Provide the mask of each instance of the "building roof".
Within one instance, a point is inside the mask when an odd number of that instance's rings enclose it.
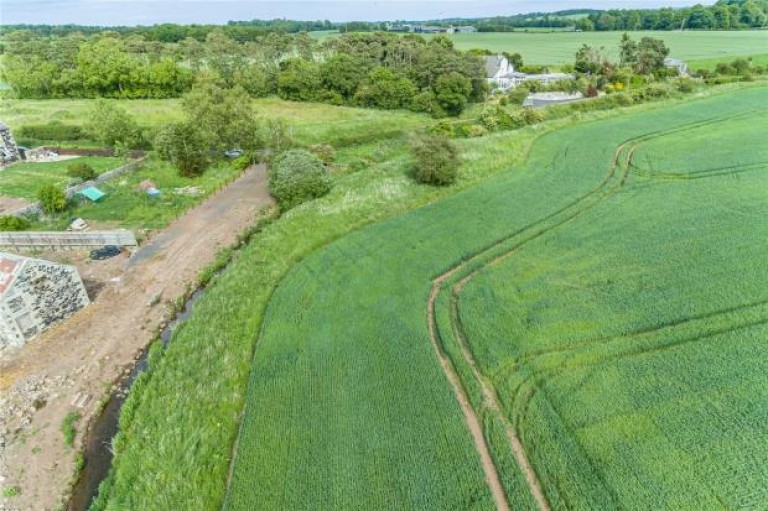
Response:
[[[494,55],[492,56],[485,56],[485,66],[486,70],[487,78],[494,78],[501,68],[502,63],[507,59],[501,55]]]
[[[25,258],[2,252],[0,252],[0,295],[10,288],[15,277],[25,262]]]

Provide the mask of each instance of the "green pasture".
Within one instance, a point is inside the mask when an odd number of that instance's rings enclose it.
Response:
[[[220,509],[229,479],[233,444],[238,448],[225,508],[354,508],[485,509],[493,506],[460,412],[428,341],[426,300],[434,277],[592,191],[606,175],[618,141],[664,129],[673,129],[741,113],[766,99],[765,87],[728,86],[729,94],[585,114],[580,120],[564,119],[517,131],[461,141],[464,165],[458,185],[442,190],[413,184],[405,148],[371,142],[382,156],[354,174],[339,174],[331,195],[293,210],[260,231],[198,303],[192,316],[175,334],[173,342],[150,363],[151,371],[141,378],[122,412],[114,466],[94,509]],[[492,453],[513,508],[532,509],[534,505],[504,436],[501,418],[482,406],[477,385],[448,336],[443,341],[485,426]],[[542,477],[547,496],[556,504],[557,492],[582,502],[578,488]],[[437,323],[450,334],[449,294],[440,293]],[[338,152],[343,163],[372,154],[349,148]],[[601,480],[584,487],[600,495]],[[556,436],[567,446],[577,442],[573,436]],[[241,427],[240,416],[245,402],[247,412]]]
[[[0,171],[0,195],[35,201],[38,189],[45,184],[52,184],[62,189],[74,181],[67,175],[67,166],[76,163],[83,163],[89,165],[99,174],[116,168],[123,164],[124,160],[120,158],[83,156],[73,159],[55,162],[23,162],[14,164]]]
[[[753,54],[748,54],[726,58],[709,58],[692,60],[688,61],[689,68],[692,70],[702,69],[715,70],[717,64],[724,62],[729,63],[736,59],[741,58],[746,59],[751,61],[752,66],[760,66],[768,68],[768,53],[758,54],[751,53]]]
[[[284,119],[297,141],[303,144],[327,143],[344,146],[386,138],[400,134],[407,129],[428,124],[432,120],[427,116],[406,111],[389,111],[335,106],[318,103],[304,103],[284,101],[276,97],[253,99],[254,111],[265,119]],[[3,113],[3,121],[14,130],[26,124],[32,125],[54,123],[86,125],[95,100],[84,99],[78,100],[57,99],[53,100],[22,100],[2,99],[0,103],[0,109]],[[166,123],[177,122],[183,118],[179,99],[163,100],[120,100],[118,104],[134,116],[139,125],[152,128]]]

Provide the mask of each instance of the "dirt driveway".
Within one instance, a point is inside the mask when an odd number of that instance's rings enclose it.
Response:
[[[100,400],[151,339],[156,328],[167,320],[167,303],[184,293],[186,286],[193,284],[201,269],[211,262],[218,249],[235,243],[237,235],[249,226],[262,208],[273,205],[267,191],[265,167],[259,166],[250,169],[234,182],[201,205],[189,211],[129,258],[126,254],[107,263],[102,272],[95,266],[100,263],[72,256],[71,262],[79,266],[83,276],[96,275],[100,282],[98,294],[91,305],[16,350],[0,352],[0,509],[52,509],[60,506],[73,481],[75,453],[81,448],[83,427],[95,413]],[[65,445],[61,425],[69,412],[80,413],[74,448]],[[18,487],[18,495],[4,499],[3,489]]]

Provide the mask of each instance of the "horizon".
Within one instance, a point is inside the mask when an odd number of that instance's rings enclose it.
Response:
[[[589,0],[582,2],[551,0],[546,2],[485,0],[476,1],[458,0],[439,1],[425,0],[410,2],[403,0],[309,0],[282,2],[271,0],[236,1],[232,0],[133,1],[121,0],[3,0],[0,10],[0,25],[60,25],[73,24],[87,26],[148,26],[162,24],[224,24],[233,21],[284,19],[302,21],[329,20],[336,23],[356,21],[375,22],[410,20],[470,19],[521,14],[533,12],[551,12],[576,9],[623,9],[672,7],[677,8],[689,7],[698,3],[692,0],[629,0],[618,2],[603,0]],[[702,5],[712,5],[712,1]]]

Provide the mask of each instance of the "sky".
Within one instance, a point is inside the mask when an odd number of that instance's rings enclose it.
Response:
[[[150,25],[160,23],[225,23],[231,20],[271,19],[282,18],[302,20],[361,21],[412,20],[460,17],[478,17],[579,8],[595,8],[680,7],[693,5],[696,0],[524,0],[520,1],[480,0],[377,0],[311,0],[297,1],[251,0],[0,0],[0,24],[60,24],[107,25]]]

